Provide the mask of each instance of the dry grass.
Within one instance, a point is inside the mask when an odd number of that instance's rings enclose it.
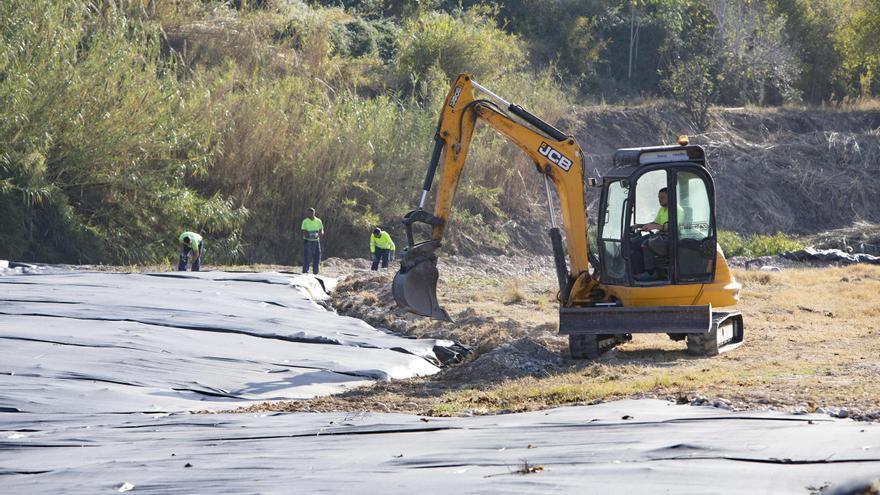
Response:
[[[513,279],[506,284],[504,290],[503,298],[502,300],[504,304],[509,305],[520,303],[524,301],[526,297],[525,293],[524,293],[519,279]]]
[[[833,111],[840,112],[863,111],[875,111],[880,109],[880,98],[872,97],[859,97],[857,98],[846,98],[842,101],[838,103],[824,103],[820,105],[816,105],[800,103],[787,103],[781,106],[760,106],[752,104],[747,104],[742,107],[736,107],[732,108],[724,107],[713,107],[712,110],[718,112],[745,112],[764,115],[777,114],[784,112]]]
[[[520,379],[486,390],[463,392],[447,396],[447,404],[460,407],[479,405],[491,409],[525,409],[601,399],[634,396],[641,394],[722,396],[735,401],[788,404],[811,403],[821,406],[845,406],[864,409],[879,408],[880,384],[874,378],[880,369],[880,267],[856,266],[845,268],[790,270],[779,273],[737,271],[736,275],[745,285],[741,310],[746,314],[746,344],[734,352],[714,358],[697,358],[686,355],[681,344],[672,342],[661,335],[639,336],[599,362],[545,379]]]
[[[740,408],[848,407],[852,411],[875,411],[880,409],[880,319],[880,266],[852,266],[822,269],[792,269],[782,272],[734,271],[744,287],[740,308],[745,316],[746,343],[737,350],[711,359],[686,355],[683,343],[670,341],[665,335],[641,335],[594,362],[572,362],[566,370],[546,378],[524,378],[483,386],[465,383],[448,383],[428,378],[391,382],[337,396],[255,407],[290,411],[387,410],[430,415],[452,415],[534,410],[555,406],[621,398],[651,396],[677,398],[700,396],[725,399]],[[530,327],[543,326],[541,332],[561,351],[566,342],[555,334],[555,306],[546,302],[554,294],[548,276],[521,280],[522,301],[512,305],[502,304],[509,288],[502,283],[477,284],[474,280],[455,289],[455,299],[446,306],[452,312],[469,308],[481,315],[511,318]],[[509,329],[497,328],[495,335],[484,329],[481,338],[496,341],[510,340]]]

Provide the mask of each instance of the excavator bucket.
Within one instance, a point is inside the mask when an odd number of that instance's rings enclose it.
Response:
[[[399,307],[419,315],[445,321],[452,321],[447,312],[441,308],[437,299],[436,292],[439,275],[435,251],[441,246],[439,241],[431,240],[415,244],[412,224],[420,223],[432,226],[442,225],[443,221],[420,208],[407,213],[403,220],[407,238],[407,247],[403,249],[401,257],[401,268],[393,279],[392,292]],[[425,189],[428,189],[442,146],[435,146],[434,152],[426,181]]]
[[[436,264],[436,258],[424,257],[411,261],[406,259],[406,254],[404,254],[404,260],[400,269],[393,279],[392,289],[393,295],[399,307],[419,315],[445,321],[452,321],[446,311],[440,307],[436,294],[437,285],[439,274]]]

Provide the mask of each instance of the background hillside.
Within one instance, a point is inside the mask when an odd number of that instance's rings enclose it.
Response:
[[[402,241],[397,219],[414,204],[427,159],[439,106],[453,75],[467,70],[492,89],[578,137],[593,167],[601,173],[613,148],[670,142],[682,131],[708,147],[718,184],[720,226],[743,233],[807,233],[847,225],[856,219],[879,221],[880,111],[872,98],[880,88],[880,1],[722,0],[613,1],[518,0],[487,4],[468,1],[338,0],[333,2],[170,0],[0,0],[0,216],[3,220],[0,258],[77,263],[146,263],[174,256],[176,233],[185,228],[207,232],[211,262],[295,262],[299,257],[298,224],[306,207],[315,206],[327,225],[326,254],[363,255],[370,226],[381,223]],[[509,143],[485,130],[479,133],[462,183],[450,241],[451,251],[527,249],[543,245],[545,214],[532,166]]]

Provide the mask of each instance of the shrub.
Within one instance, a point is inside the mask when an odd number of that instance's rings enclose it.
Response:
[[[721,247],[726,257],[741,256],[745,256],[746,248],[746,243],[742,237],[736,232],[724,230],[719,230],[717,236],[717,242]]]
[[[430,83],[437,78],[434,68],[439,69],[444,82],[450,81],[461,72],[468,72],[485,81],[494,79],[501,75],[522,69],[526,62],[524,46],[519,39],[501,30],[492,17],[492,12],[482,8],[474,8],[454,14],[431,12],[405,24],[400,35],[396,68],[399,80],[412,91],[420,83]]]
[[[378,31],[368,22],[360,18],[356,18],[344,24],[336,24],[331,32],[331,42],[337,54],[345,56],[354,57],[374,56],[378,54],[378,46],[377,39],[379,35]]]
[[[176,234],[186,221],[188,228],[209,229],[199,208],[212,205],[214,213],[227,215],[223,228],[235,232],[247,213],[218,198],[205,199],[187,187],[187,178],[205,171],[211,154],[209,133],[189,109],[199,94],[175,79],[174,61],[161,59],[158,28],[131,21],[113,9],[102,11],[89,2],[37,0],[30,2],[13,2],[0,19],[0,73],[4,74],[0,90],[0,203],[9,217],[18,219],[11,233],[19,238],[6,240],[0,256],[20,257],[38,261],[103,261],[121,263],[156,261],[167,254],[168,242],[176,242]]]
[[[503,289],[502,302],[507,305],[517,304],[522,302],[525,300],[526,296],[521,283],[519,279],[511,279],[506,282]]]
[[[677,60],[670,68],[667,75],[662,84],[667,89],[674,100],[680,103],[688,116],[691,120],[695,130],[702,131],[709,126],[709,108],[718,99],[718,64],[705,55],[697,55],[685,60]]]
[[[805,243],[780,232],[770,235],[756,234],[750,238],[747,245],[749,250],[754,257],[763,256],[772,256],[787,251],[793,251],[805,247]]]
[[[396,55],[398,50],[398,40],[400,33],[400,27],[394,23],[387,20],[376,20],[371,22],[372,27],[376,30],[377,35],[376,40],[378,52],[381,59],[387,63],[392,61]]]

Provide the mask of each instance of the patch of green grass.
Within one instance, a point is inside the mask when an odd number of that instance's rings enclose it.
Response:
[[[761,234],[756,234],[749,236],[742,236],[736,232],[723,230],[718,232],[718,242],[721,246],[726,256],[743,256],[751,258],[763,256],[773,256],[788,251],[794,251],[805,247],[806,243],[795,237],[779,232],[771,235]]]

